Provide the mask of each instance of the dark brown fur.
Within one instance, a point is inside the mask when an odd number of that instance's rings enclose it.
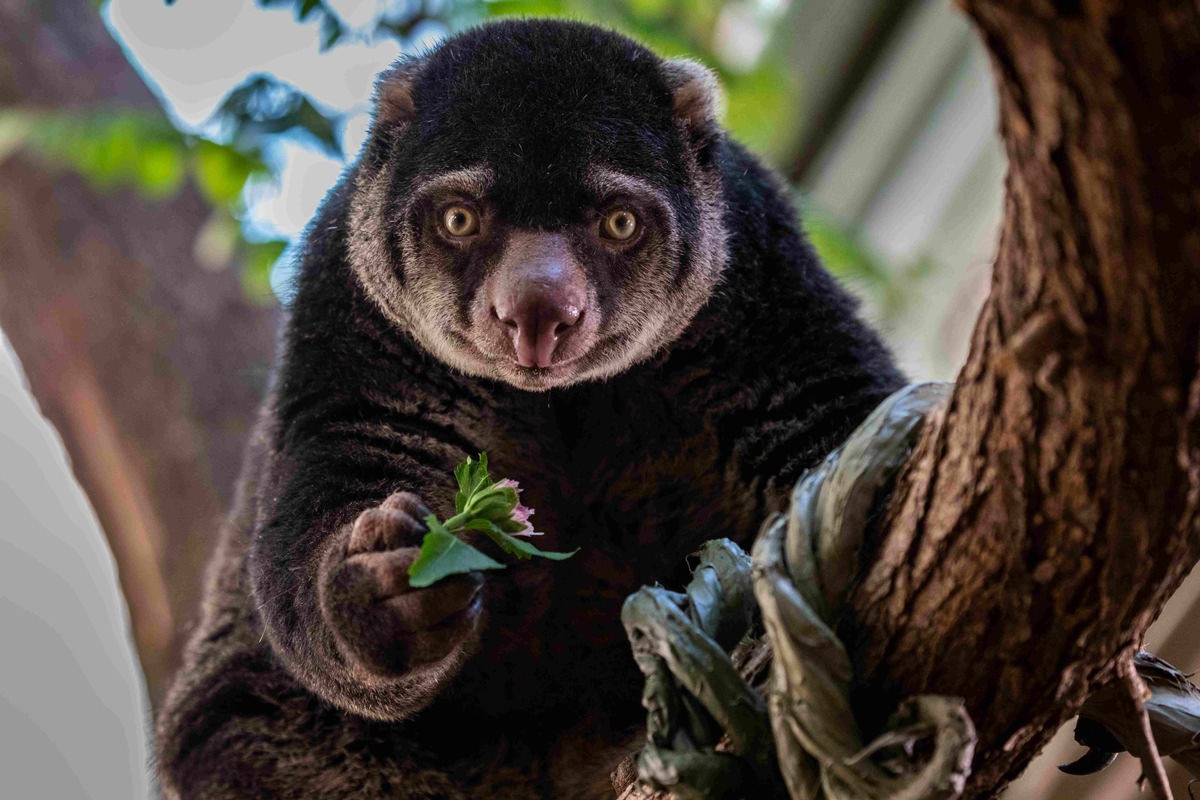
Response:
[[[682,585],[688,556],[703,540],[725,536],[745,544],[798,475],[832,449],[901,380],[875,335],[856,319],[853,302],[821,268],[795,225],[794,211],[775,179],[718,128],[711,78],[696,67],[661,60],[624,38],[580,24],[523,21],[477,28],[385,76],[373,139],[313,222],[269,400],[247,462],[240,503],[217,556],[201,625],[159,723],[160,768],[171,798],[610,798],[609,772],[639,742],[641,684],[618,621],[622,599],[644,583]],[[419,501],[443,518],[453,513],[453,465],[478,451],[488,451],[494,476],[520,480],[546,549],[581,549],[566,563],[533,561],[412,591],[403,575],[421,535]],[[509,243],[559,236],[587,277],[593,327],[584,359],[558,372],[516,367],[480,322],[488,281],[502,279]],[[437,181],[453,202],[472,203],[489,224],[470,244],[446,240],[436,227],[436,209],[412,198]],[[645,235],[625,248],[594,239],[597,215],[614,201],[639,210]]]

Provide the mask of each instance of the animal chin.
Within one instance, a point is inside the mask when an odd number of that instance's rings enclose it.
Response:
[[[523,367],[513,361],[504,364],[499,370],[501,379],[518,388],[530,390],[544,390],[578,382],[578,370],[581,358],[575,357],[563,362],[555,363],[547,367]]]

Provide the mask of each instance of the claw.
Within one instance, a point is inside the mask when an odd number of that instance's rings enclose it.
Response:
[[[1120,753],[1094,749],[1090,749],[1078,759],[1070,763],[1058,766],[1059,770],[1066,774],[1077,776],[1089,775],[1099,772],[1112,764]]]
[[[1102,724],[1090,718],[1081,716],[1078,719],[1074,733],[1075,742],[1088,747],[1088,751],[1078,759],[1070,763],[1058,767],[1060,771],[1072,775],[1087,775],[1096,773],[1111,765],[1116,759],[1119,753],[1125,749]]]

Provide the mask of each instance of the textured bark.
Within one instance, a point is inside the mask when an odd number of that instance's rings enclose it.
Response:
[[[19,153],[0,163],[0,324],[22,362],[41,409],[61,433],[75,471],[92,502],[113,549],[134,628],[135,639],[154,699],[175,655],[174,641],[194,611],[200,570],[231,491],[247,430],[260,397],[273,340],[273,312],[246,301],[235,270],[205,271],[194,256],[197,234],[212,211],[192,188],[168,200],[151,202],[128,190],[100,193],[73,175],[57,172],[34,158]],[[158,105],[87,0],[0,0],[0,109],[155,109]]]
[[[1200,553],[1197,519],[1200,484],[1198,349],[1200,328],[1200,6],[1191,0],[1134,3],[1032,0],[962,0],[992,56],[1000,96],[1003,140],[1010,160],[1005,221],[990,294],[976,328],[967,364],[944,414],[928,426],[899,483],[883,536],[850,600],[841,632],[855,654],[864,709],[884,710],[899,696],[929,692],[964,696],[980,736],[968,797],[990,797],[1014,777],[1090,694],[1115,680],[1119,660],[1128,656]]]

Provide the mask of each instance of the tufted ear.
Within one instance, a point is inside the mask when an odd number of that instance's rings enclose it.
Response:
[[[688,59],[677,58],[665,60],[662,65],[663,76],[673,95],[673,113],[695,135],[705,138],[716,130],[722,113],[724,100],[718,79],[712,71],[698,62]]]
[[[414,94],[416,79],[425,61],[421,58],[409,58],[401,61],[380,75],[375,88],[375,125],[377,129],[401,127],[415,119],[416,109]]]

